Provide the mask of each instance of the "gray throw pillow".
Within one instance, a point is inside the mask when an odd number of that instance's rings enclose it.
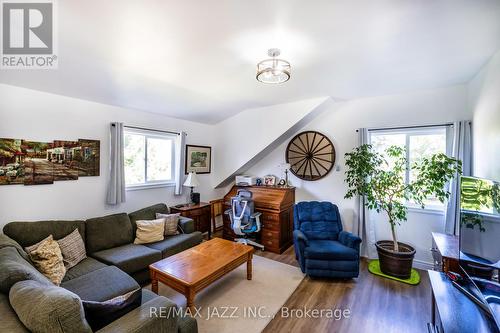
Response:
[[[30,331],[43,333],[62,332],[78,332],[87,333],[92,331],[84,316],[84,310],[80,298],[75,294],[61,287],[44,285],[34,281],[27,280],[16,283],[11,289],[9,295],[9,300],[12,307],[21,321]]]
[[[170,214],[166,214],[156,213],[156,219],[163,218],[165,219],[165,226],[164,235],[166,236],[170,236],[179,234],[178,228],[178,224],[180,219],[180,213]]]
[[[65,266],[67,270],[75,266],[81,261],[87,257],[86,254],[85,245],[81,236],[77,228],[72,233],[61,239],[57,240],[63,257],[64,266]]]

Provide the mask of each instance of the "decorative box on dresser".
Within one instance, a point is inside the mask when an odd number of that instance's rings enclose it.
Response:
[[[293,242],[293,206],[295,202],[295,187],[263,186],[233,186],[229,192],[224,197],[224,203],[225,209],[230,209],[230,201],[236,194],[239,189],[245,189],[253,192],[253,199],[255,203],[255,210],[262,213],[261,218],[261,224],[260,241],[264,246],[266,251],[277,253],[283,253]],[[224,213],[223,220],[223,238],[232,240],[237,237],[232,230],[229,217]]]
[[[179,212],[182,216],[190,218],[194,220],[195,230],[203,233],[208,232],[208,239],[212,238],[211,237],[211,206],[209,203],[201,202],[198,204],[190,204],[174,206],[170,207],[170,213],[174,214]]]

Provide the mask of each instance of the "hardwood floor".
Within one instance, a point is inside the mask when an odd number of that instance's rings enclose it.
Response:
[[[350,318],[337,320],[330,318],[284,318],[279,311],[275,318],[267,326],[263,332],[267,333],[286,332],[356,332],[403,332],[407,333],[416,332],[426,332],[426,323],[431,321],[431,291],[428,276],[425,271],[421,271],[421,283],[416,286],[412,286],[375,276],[368,272],[366,260],[362,260],[359,278],[347,280],[334,280],[305,278],[284,305],[285,309],[350,309]],[[298,267],[293,246],[280,255],[256,250],[254,254]]]

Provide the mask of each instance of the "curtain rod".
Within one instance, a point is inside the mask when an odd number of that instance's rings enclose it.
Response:
[[[166,133],[180,135],[181,133],[179,132],[169,131],[153,129],[149,128],[145,128],[141,127],[133,126],[124,125],[124,128],[128,128],[142,130],[150,131],[155,132]],[[112,126],[115,126],[113,123]],[[187,134],[186,135],[187,137]]]
[[[442,127],[453,126],[453,123],[446,123],[442,124],[425,125],[409,126],[394,127],[380,128],[371,128],[367,130],[369,131],[376,131],[389,130],[408,129],[421,128],[438,127]],[[359,132],[358,128],[355,132]]]

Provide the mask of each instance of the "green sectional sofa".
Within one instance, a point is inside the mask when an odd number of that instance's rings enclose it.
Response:
[[[86,246],[87,258],[68,270],[60,287],[61,297],[69,297],[65,293],[73,294],[81,300],[94,301],[105,301],[137,289],[149,282],[149,273],[148,266],[152,263],[201,243],[202,233],[194,231],[194,224],[191,219],[181,218],[179,225],[184,233],[167,237],[162,241],[150,244],[138,245],[134,244],[136,226],[134,221],[155,219],[156,213],[168,213],[168,207],[164,204],[157,204],[129,214],[123,213],[94,218],[83,221],[55,221],[13,222],[6,224],[0,237],[0,316],[3,320],[0,324],[0,331],[19,332],[28,332],[19,317],[25,320],[26,316],[18,316],[11,305],[12,300],[19,289],[26,293],[26,289],[32,290],[34,285],[40,285],[40,295],[44,290],[43,286],[55,286],[32,266],[24,247],[34,244],[52,234],[55,239],[61,239],[77,228]],[[181,317],[159,318],[149,315],[152,307],[162,308],[162,311],[152,313],[165,313],[165,308],[178,306],[168,299],[143,288],[142,293],[142,305],[100,330],[104,332],[180,332],[193,333],[197,332],[196,320],[190,317]],[[15,285],[27,280],[37,281],[30,286]],[[83,326],[76,325],[74,328],[85,326],[85,318],[82,316]]]

